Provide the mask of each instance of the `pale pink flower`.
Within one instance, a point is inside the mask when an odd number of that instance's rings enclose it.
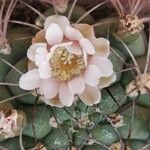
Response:
[[[18,114],[16,110],[11,110],[10,114],[5,114],[2,110],[0,113],[0,137],[7,138],[14,137],[16,133],[16,132],[18,129],[18,127],[19,129],[17,120],[18,118]]]
[[[83,102],[88,105],[91,105],[99,103],[101,98],[101,93],[99,89],[101,89],[108,86],[114,81],[116,77],[113,70],[113,66],[111,62],[108,58],[110,52],[109,45],[109,41],[104,38],[96,38],[94,35],[93,27],[87,24],[77,24],[71,25],[68,19],[64,16],[53,15],[47,18],[44,25],[44,29],[38,33],[33,40],[33,44],[29,48],[27,54],[29,60],[35,63],[34,67],[29,67],[30,69],[28,72],[21,76],[19,83],[20,88],[27,90],[31,90],[38,89],[40,95],[42,95],[45,102],[50,105],[60,107],[67,106],[71,106],[74,100],[75,95],[78,95]]]

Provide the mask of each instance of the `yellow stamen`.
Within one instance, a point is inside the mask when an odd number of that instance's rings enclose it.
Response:
[[[63,47],[60,47],[56,49],[53,54],[52,59],[51,57],[50,62],[52,70],[52,76],[56,79],[60,81],[66,81],[72,79],[72,78],[77,76],[81,74],[85,68],[86,67],[85,62],[83,56],[84,55],[76,55],[71,53],[67,51],[67,49]]]

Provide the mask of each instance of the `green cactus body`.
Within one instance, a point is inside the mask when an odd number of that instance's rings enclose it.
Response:
[[[23,134],[31,137],[35,137],[35,136],[39,139],[40,139],[46,136],[51,130],[51,126],[49,124],[50,113],[49,112],[45,105],[36,106],[35,109],[35,116],[31,114],[33,114],[33,108],[34,110],[33,106],[27,106],[23,105],[19,107],[21,108],[19,109],[22,109],[25,113],[27,117],[27,126],[24,128],[23,133]],[[34,128],[34,130],[32,129]],[[34,127],[33,126],[34,124]]]
[[[9,139],[5,140],[5,141],[0,143],[0,146],[2,146],[8,149],[9,150],[21,150],[19,141],[19,137],[14,137],[16,138],[11,139],[13,138]],[[24,148],[29,149],[35,146],[36,144],[34,138],[29,137],[27,136],[23,136],[23,144]]]
[[[131,37],[129,36],[134,36],[134,35],[131,35],[124,38],[123,36],[123,38],[118,35],[117,35],[126,45],[130,50],[135,57],[142,56],[145,54],[147,47],[147,43],[146,36],[144,31],[142,31],[137,35],[135,35],[136,36],[132,39],[132,37],[130,38]],[[118,39],[114,36],[116,35],[112,35],[115,37],[112,37],[112,42],[113,48],[114,46],[117,50],[118,49],[124,53],[124,55],[128,58],[130,57],[129,54],[126,49],[120,41],[118,41]]]
[[[73,117],[74,113],[73,115],[74,109],[73,107],[69,107],[71,108],[67,108],[66,107],[64,111],[64,109],[58,108],[54,108],[54,112],[57,118],[60,122],[61,124],[63,122],[71,119],[71,116],[67,113],[68,112],[72,115]],[[66,112],[67,111],[65,111],[66,109],[68,111]]]
[[[129,141],[128,142],[128,143],[131,149],[136,150],[141,148],[145,146],[147,144],[142,141],[138,140],[131,140]],[[145,148],[145,150],[149,150],[149,148]]]
[[[107,114],[111,114],[115,112],[118,108],[120,106],[126,102],[126,98],[122,99],[126,94],[124,89],[122,88],[120,84],[115,84],[117,85],[114,85],[107,90],[109,91],[101,91],[103,92],[101,102],[99,104],[99,108],[100,110],[105,112]],[[119,93],[115,92],[119,90],[120,91]]]
[[[65,132],[65,131],[60,128],[55,129],[55,127],[44,139],[44,144],[47,148],[48,149],[57,149],[61,148],[65,150],[66,149],[69,147],[69,140]]]
[[[122,74],[121,83],[124,88],[132,81],[134,80],[133,72],[129,71],[127,71],[127,72]]]
[[[87,136],[88,138],[88,134],[86,130],[87,129],[80,129],[76,131],[74,135],[74,145],[77,147],[81,145],[84,141]]]
[[[95,32],[97,37],[102,37],[100,36],[104,37],[107,37],[108,33],[108,29],[111,34],[112,32],[116,31],[116,22],[115,18],[105,18],[107,19],[102,19],[99,21],[95,23],[95,28],[94,26]]]
[[[122,73],[120,73],[124,66],[124,64],[123,59],[125,62],[126,60],[126,59],[121,51],[117,50],[114,51],[119,55],[120,55],[120,56],[123,60],[122,60],[119,58],[118,57],[112,50],[111,55],[110,53],[109,58],[112,62],[114,67],[114,71],[117,72],[117,78],[115,82],[119,81],[121,78]]]
[[[85,146],[83,149],[84,150],[105,150],[107,149],[99,145],[94,144],[96,145]]]
[[[4,86],[0,86],[0,90],[1,88],[0,93],[0,98],[1,100],[9,98],[11,95],[7,88]]]
[[[149,109],[143,108],[145,107],[137,106],[135,108],[135,115],[132,125],[131,139],[144,140],[146,140],[149,136],[148,125],[149,119],[148,115],[149,113]],[[118,130],[121,136],[125,139],[127,139],[129,132],[130,125],[131,123],[132,109],[130,108],[125,111],[127,112],[123,112],[124,118],[124,124],[126,124],[118,129]],[[139,131],[141,132],[138,132]]]
[[[103,126],[96,127],[92,132],[92,137],[98,141],[99,142],[106,145],[110,145],[118,141],[118,136],[111,125],[101,125]]]
[[[22,58],[26,56],[26,52],[28,48],[31,43],[32,34],[30,34],[30,29],[28,28],[17,28],[13,29],[10,29],[10,31],[8,31],[8,36],[10,43],[13,48],[13,50],[11,54],[7,56],[6,56],[2,54],[1,53],[0,57],[4,59],[13,65],[16,63]],[[6,76],[6,75],[10,69],[10,67],[1,60],[0,61],[0,69],[4,71],[1,71],[0,74],[0,81],[4,81]]]

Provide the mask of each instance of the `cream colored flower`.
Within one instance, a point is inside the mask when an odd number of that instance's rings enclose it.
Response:
[[[19,85],[22,89],[31,90],[38,89],[40,94],[42,95],[45,102],[50,105],[60,107],[67,106],[71,106],[74,101],[75,95],[78,95],[82,101],[86,104],[91,106],[91,105],[99,103],[101,98],[101,94],[99,89],[101,89],[108,86],[114,81],[116,77],[113,70],[113,66],[111,62],[108,58],[110,52],[109,45],[109,41],[104,38],[95,38],[93,28],[87,24],[79,24],[71,25],[68,19],[64,16],[53,15],[47,18],[44,25],[44,29],[37,34],[33,40],[33,43],[28,50],[27,55],[30,61],[34,62],[36,67],[26,73],[20,78]]]

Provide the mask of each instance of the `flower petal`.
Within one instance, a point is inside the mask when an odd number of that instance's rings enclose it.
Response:
[[[89,86],[97,87],[97,86],[99,83],[99,78],[101,77],[101,73],[97,66],[93,65],[89,65],[86,70],[84,74],[84,76],[86,84],[91,85]]]
[[[104,77],[100,78],[100,82],[98,86],[100,89],[110,86],[116,79],[116,74],[114,71],[112,75],[108,77]]]
[[[83,39],[83,35],[76,29],[69,26],[66,26],[66,28],[65,37],[69,39],[70,40],[74,40],[79,41],[82,37]]]
[[[82,94],[79,95],[80,98],[83,102],[84,103],[87,105],[92,106],[94,104],[96,104],[100,102],[101,98],[101,93],[99,89],[94,87],[90,86],[87,85],[85,89]]]
[[[68,85],[70,92],[75,94],[80,93],[82,93],[85,88],[85,83],[84,78],[80,77],[78,77],[73,79],[69,81],[68,80]]]
[[[77,42],[73,42],[73,43],[69,45],[69,44],[65,46],[64,47],[71,53],[77,55],[81,55],[82,54],[82,50]]]
[[[42,93],[43,94],[45,99],[49,99],[53,98],[58,94],[59,88],[59,83],[55,80],[51,78],[50,78],[43,80],[40,85],[40,90],[39,88],[41,94]]]
[[[40,31],[36,33],[35,37],[33,37],[32,42],[32,44],[41,43],[46,43],[45,34],[45,30],[43,29],[41,30]]]
[[[34,69],[27,72],[28,73],[23,74],[19,80],[19,86],[21,89],[28,90],[32,90],[38,88],[41,82],[41,78],[40,80],[38,69]]]
[[[98,38],[93,42],[95,43],[93,43],[96,50],[96,52],[99,56],[104,57],[108,57],[110,53],[110,48],[109,43],[110,43],[107,39],[103,38]]]
[[[74,100],[74,94],[69,91],[68,84],[64,82],[65,83],[62,83],[60,84],[59,95],[60,100],[63,105],[67,106],[71,106]]]
[[[97,66],[95,65],[89,65],[86,69],[86,70],[84,74],[85,77],[87,77],[100,78],[101,77],[101,73]]]
[[[88,57],[87,53],[83,52],[83,57],[86,67],[88,63],[87,59],[88,61]]]
[[[94,29],[91,25],[87,24],[84,24],[80,23],[81,24],[73,24],[73,27],[77,29],[81,32],[85,39],[86,38],[90,40],[91,39],[95,39]]]
[[[110,77],[108,76],[112,75],[113,71],[113,66],[111,61],[105,57],[95,57],[97,56],[93,57],[92,58],[90,62],[90,64],[96,65],[98,67],[102,74],[102,76],[106,77]]]
[[[33,61],[28,60],[28,71],[31,70],[36,69],[34,68],[38,68],[37,67]]]
[[[47,28],[46,32],[45,37],[48,43],[48,44],[52,45],[59,44],[62,42],[63,38],[63,33],[61,28],[58,24],[54,23],[53,23]]]
[[[81,47],[84,51],[85,52],[88,54],[92,55],[95,54],[95,49],[91,42],[87,39],[86,38],[82,38],[82,40],[81,38],[79,42]]]
[[[35,60],[35,64],[38,66],[46,60],[48,53],[47,49],[43,48],[38,48],[36,49]]]
[[[52,23],[56,23],[62,28],[63,32],[65,32],[66,26],[70,26],[70,23],[67,17],[59,15],[53,15],[49,17],[48,16],[44,24],[44,29],[47,30],[47,29]]]
[[[65,106],[61,103],[61,102],[59,98],[56,97],[52,99],[44,99],[44,101],[45,103],[54,107],[56,107],[61,108]]]
[[[38,44],[34,44],[30,46],[27,52],[27,56],[31,61],[35,61],[35,56],[37,47],[38,48],[46,48],[47,46],[47,44],[45,43],[36,43]]]
[[[50,62],[44,61],[46,62],[41,63],[39,67],[39,72],[40,78],[45,79],[49,78],[50,76],[51,78],[51,67],[49,63]]]

